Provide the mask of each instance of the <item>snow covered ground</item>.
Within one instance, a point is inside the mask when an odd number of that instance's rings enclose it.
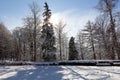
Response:
[[[117,67],[113,66],[115,67],[109,66],[105,67],[101,66],[102,67],[92,66],[0,66],[0,80],[119,80],[120,78],[120,67]]]

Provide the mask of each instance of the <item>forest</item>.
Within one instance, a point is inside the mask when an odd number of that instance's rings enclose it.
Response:
[[[33,2],[29,5],[28,5],[30,13],[22,19],[23,23],[21,27],[17,27],[12,31],[8,30],[4,23],[0,22],[0,60],[21,61],[49,61],[70,60],[119,60],[120,58],[120,11],[116,11],[117,6],[119,2],[118,0],[99,0],[99,3],[96,3],[95,9],[99,12],[99,14],[94,21],[89,20],[84,27],[84,29],[78,31],[78,35],[77,33],[75,37],[71,36],[70,38],[66,32],[65,33],[65,28],[68,23],[64,23],[61,19],[58,24],[54,25],[53,24],[50,20],[50,19],[52,15],[52,10],[47,2],[45,2],[43,7],[41,7],[45,10],[43,11],[40,10],[39,3],[35,2]]]

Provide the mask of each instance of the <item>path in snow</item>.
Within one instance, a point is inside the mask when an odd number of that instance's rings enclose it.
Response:
[[[87,66],[1,66],[0,69],[0,80],[116,80],[120,79],[120,67],[103,67]]]

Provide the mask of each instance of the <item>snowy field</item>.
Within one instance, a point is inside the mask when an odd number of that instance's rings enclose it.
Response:
[[[109,66],[105,67],[87,66],[0,66],[0,80],[120,80],[120,67],[113,67]]]

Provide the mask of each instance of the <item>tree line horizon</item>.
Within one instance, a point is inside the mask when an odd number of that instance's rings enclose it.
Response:
[[[16,27],[11,33],[2,22],[1,24],[0,22],[0,60],[4,60],[25,61],[46,61],[67,60],[103,60],[107,59],[112,60],[119,60],[120,58],[120,11],[114,11],[119,1],[120,0],[99,0],[99,2],[96,7],[96,10],[98,10],[100,14],[100,15],[96,17],[95,21],[93,22],[89,20],[84,27],[84,29],[80,30],[76,37],[72,37],[69,39],[66,32],[64,30],[67,24],[63,23],[61,19],[58,24],[54,25],[50,22],[51,14],[52,16],[51,9],[49,9],[49,5],[45,1],[43,8],[44,6],[44,10],[41,14],[40,8],[37,2],[32,2],[29,6],[31,14],[29,14],[23,18],[23,27]]]

